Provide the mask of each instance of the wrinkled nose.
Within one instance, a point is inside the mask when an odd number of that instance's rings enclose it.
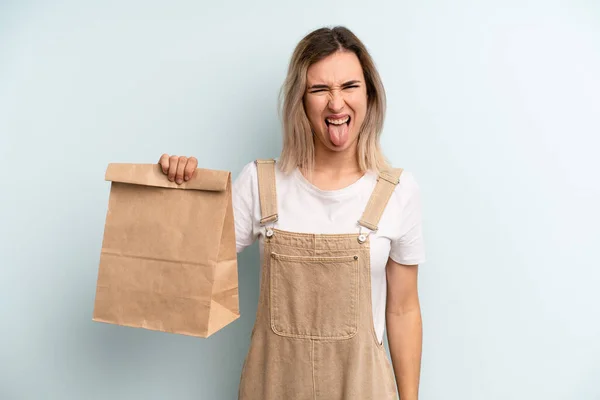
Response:
[[[328,105],[329,110],[333,113],[339,113],[343,108],[345,103],[343,97],[340,93],[339,91],[333,91],[330,96],[329,100]]]

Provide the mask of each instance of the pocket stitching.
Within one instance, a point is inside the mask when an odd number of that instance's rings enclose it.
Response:
[[[348,339],[354,337],[358,331],[358,312],[359,294],[360,284],[359,286],[360,272],[358,266],[358,260],[356,255],[331,257],[309,256],[296,256],[284,255],[276,253],[271,253],[270,256],[276,260],[285,261],[291,261],[298,260],[314,262],[338,262],[343,261],[356,263],[353,267],[353,283],[355,287],[355,295],[351,302],[350,308],[353,314],[353,325],[349,334],[341,336],[325,336],[286,332],[278,330],[275,325],[275,315],[279,315],[277,304],[273,301],[276,290],[276,282],[273,276],[273,269],[274,263],[270,262],[270,271],[269,276],[270,284],[269,301],[271,310],[270,317],[270,323],[272,331],[276,334],[281,336],[297,338],[340,340]]]

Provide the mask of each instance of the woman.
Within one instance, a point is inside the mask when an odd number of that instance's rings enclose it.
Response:
[[[284,135],[283,151],[279,160],[258,160],[245,166],[233,186],[233,201],[238,253],[258,239],[261,245],[262,272],[259,304],[249,351],[244,364],[239,391],[239,399],[327,399],[396,399],[396,384],[402,400],[417,400],[420,370],[422,326],[417,287],[417,266],[424,261],[419,190],[412,174],[388,167],[378,144],[384,121],[385,95],[379,75],[369,54],[359,39],[345,27],[319,29],[306,36],[295,49],[284,86],[282,114]],[[163,155],[159,162],[168,179],[180,183],[190,178],[197,165],[197,159]],[[386,325],[392,365],[388,360],[382,341]]]

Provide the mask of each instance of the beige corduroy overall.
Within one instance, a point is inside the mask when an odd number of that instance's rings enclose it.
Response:
[[[373,323],[371,291],[370,244],[368,235],[362,234],[360,226],[374,231],[401,174],[401,168],[381,173],[355,233],[343,234],[314,234],[289,232],[276,229],[271,225],[278,220],[274,160],[257,160],[260,203],[262,216],[261,223],[265,228],[264,251],[259,302],[249,350],[242,369],[239,391],[239,400],[380,400],[397,399],[394,375],[384,347],[377,339]]]

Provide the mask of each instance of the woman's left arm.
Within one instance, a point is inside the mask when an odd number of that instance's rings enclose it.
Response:
[[[398,264],[390,258],[386,266],[387,288],[386,322],[388,342],[395,376],[400,398],[404,400],[418,400],[422,346],[422,323],[417,284],[418,265],[408,265]]]

